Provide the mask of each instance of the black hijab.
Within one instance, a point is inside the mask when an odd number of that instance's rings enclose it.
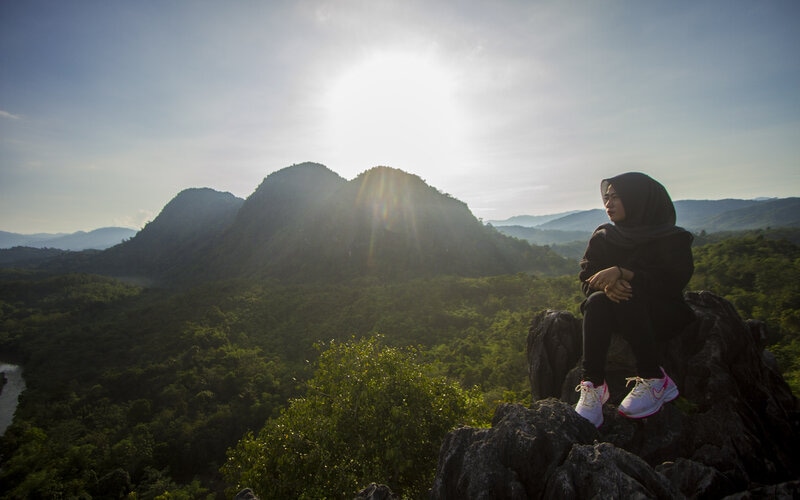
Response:
[[[666,189],[658,182],[645,174],[637,172],[629,172],[601,181],[601,196],[605,196],[609,185],[613,186],[617,195],[621,200],[625,211],[625,219],[614,224],[608,223],[599,227],[597,231],[604,233],[606,238],[613,244],[628,248],[647,242],[687,231],[675,225],[676,215],[673,203]]]

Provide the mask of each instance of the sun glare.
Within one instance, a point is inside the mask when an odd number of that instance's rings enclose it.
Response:
[[[456,96],[457,82],[452,72],[431,56],[407,52],[382,52],[375,53],[350,67],[334,80],[326,97],[325,107],[328,113],[327,134],[336,157],[361,163],[360,167],[364,169],[377,165],[386,165],[412,170],[421,163],[432,165],[448,157],[452,158],[462,145],[464,120],[460,115]]]

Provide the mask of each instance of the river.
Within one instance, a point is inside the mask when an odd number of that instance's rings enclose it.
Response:
[[[18,397],[25,389],[25,383],[22,374],[22,369],[20,366],[2,362],[0,360],[0,372],[4,373],[7,382],[2,387],[0,394],[0,437],[4,434],[6,430],[12,423],[18,403]]]

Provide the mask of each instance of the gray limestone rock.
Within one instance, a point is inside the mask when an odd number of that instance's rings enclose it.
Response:
[[[491,429],[461,428],[451,433],[442,445],[431,498],[444,499],[625,497],[630,498],[718,498],[728,495],[738,498],[761,498],[775,492],[779,497],[800,497],[800,413],[797,401],[764,349],[766,333],[763,323],[742,320],[729,302],[709,292],[691,292],[685,296],[696,315],[696,321],[659,345],[663,366],[679,387],[680,396],[653,416],[636,421],[618,415],[615,407],[627,393],[625,378],[634,375],[633,360],[625,342],[615,337],[609,354],[607,376],[612,399],[604,406],[604,424],[598,430],[571,410],[577,399],[581,345],[581,320],[564,311],[545,311],[535,316],[529,331],[527,349],[530,385],[535,402],[529,409],[515,404],[498,407]]]

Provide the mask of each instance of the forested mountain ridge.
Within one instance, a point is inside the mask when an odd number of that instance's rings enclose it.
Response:
[[[708,232],[715,232],[727,230],[734,228],[741,230],[783,227],[791,227],[796,228],[800,227],[800,198],[786,198],[759,202],[734,210],[727,211],[716,215],[707,217],[702,223],[703,229]]]
[[[537,248],[505,236],[481,224],[464,203],[441,193],[416,176],[394,168],[378,167],[368,170],[351,181],[346,181],[322,165],[307,163],[293,166],[271,174],[245,203],[231,227],[220,240],[213,260],[209,261],[207,273],[215,277],[254,276],[304,282],[335,281],[370,275],[386,278],[408,278],[446,274],[469,276],[504,274],[524,271],[556,274],[569,271],[571,264],[547,249]]]
[[[204,253],[210,251],[215,241],[233,222],[244,201],[229,193],[223,193],[207,188],[191,188],[182,191],[163,208],[160,214],[131,239],[79,264],[77,269],[121,276],[138,276],[157,277],[178,273],[182,275],[196,270]]]
[[[569,272],[569,264],[548,249],[532,247],[524,242],[507,237],[481,224],[464,203],[440,192],[416,176],[388,167],[376,167],[365,172],[341,187],[298,224],[291,227],[284,236],[293,252],[275,253],[267,268],[268,274],[315,281],[328,276],[336,280],[368,275],[392,278],[408,278],[441,274],[472,276],[505,274],[524,271],[549,274]],[[283,243],[279,240],[278,251]]]
[[[438,191],[418,177],[390,167],[374,167],[349,182],[319,163],[302,163],[269,174],[247,200],[206,188],[184,190],[165,206],[161,213],[132,239],[96,255],[61,256],[49,269],[91,272],[135,279],[141,283],[189,284],[220,279],[239,278],[281,279],[296,282],[329,282],[368,276],[395,279],[405,279],[442,274],[465,276],[483,276],[522,272],[557,274],[572,272],[576,265],[547,248],[535,247],[483,225],[464,203]]]
[[[348,182],[322,164],[308,162],[281,169],[267,176],[253,193],[245,201],[234,220],[217,242],[218,251],[208,257],[208,273],[220,277],[258,272],[266,266],[271,267],[282,264],[286,256],[298,252],[292,245],[293,235],[302,229],[308,219],[313,218],[330,196]]]

